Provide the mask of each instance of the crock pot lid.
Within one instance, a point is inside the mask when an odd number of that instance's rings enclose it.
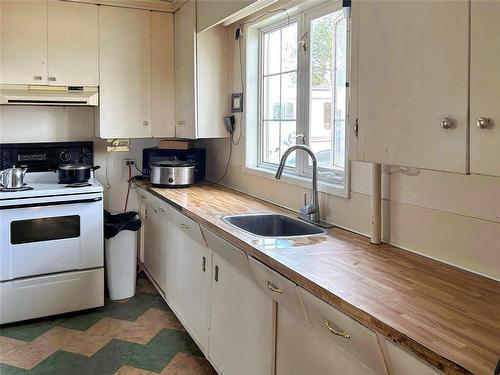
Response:
[[[91,167],[91,166],[87,164],[77,163],[75,164],[62,164],[58,166],[59,169],[64,170],[81,170],[90,169]]]
[[[193,166],[193,164],[186,161],[176,160],[164,160],[160,161],[156,161],[149,163],[153,166],[164,167],[182,167]]]

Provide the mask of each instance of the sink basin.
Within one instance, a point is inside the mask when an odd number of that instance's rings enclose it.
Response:
[[[242,230],[257,236],[274,238],[279,237],[290,237],[305,236],[320,235],[325,233],[325,231],[316,226],[296,218],[294,218],[279,214],[270,213],[266,214],[247,214],[226,216],[222,218],[223,221]]]

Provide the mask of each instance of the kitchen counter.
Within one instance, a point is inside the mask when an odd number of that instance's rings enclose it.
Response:
[[[264,240],[237,229],[221,220],[222,216],[233,214],[275,212],[296,216],[296,213],[239,192],[217,185],[196,185],[186,189],[165,189],[142,185],[143,188],[172,205],[191,218],[304,288],[446,373],[457,374],[468,373],[492,375],[500,358],[500,283],[388,245],[372,245],[367,238],[336,228],[329,230],[326,235],[300,238],[293,240]]]

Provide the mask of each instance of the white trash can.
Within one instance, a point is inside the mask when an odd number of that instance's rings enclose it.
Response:
[[[109,239],[105,240],[105,252],[106,260],[107,282],[110,300],[119,300],[133,297],[136,291],[137,263],[137,231],[122,230],[115,236]]]

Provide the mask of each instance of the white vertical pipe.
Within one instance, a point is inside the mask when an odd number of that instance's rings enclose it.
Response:
[[[372,162],[371,173],[372,182],[371,187],[371,243],[376,244],[381,244],[381,178],[381,164],[373,163]]]

